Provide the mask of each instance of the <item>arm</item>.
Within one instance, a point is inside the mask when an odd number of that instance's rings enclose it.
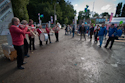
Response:
[[[26,30],[25,27],[22,31],[22,29],[15,26],[12,28],[13,33],[14,32],[20,34],[25,34]]]

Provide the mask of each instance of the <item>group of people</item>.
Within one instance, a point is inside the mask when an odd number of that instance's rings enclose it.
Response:
[[[102,45],[104,37],[106,40],[106,36],[108,32],[108,34],[109,38],[108,38],[105,46],[103,47],[107,48],[108,45],[111,40],[111,44],[109,48],[110,49],[111,49],[113,45],[115,39],[119,39],[117,38],[120,37],[122,34],[122,27],[120,26],[115,27],[114,24],[111,24],[111,25],[107,31],[107,29],[105,25],[105,24],[100,25],[102,26],[92,24],[89,26],[85,25],[87,24],[82,23],[81,26],[77,27],[78,34],[79,32],[80,34],[80,40],[82,40],[82,36],[84,36],[85,41],[86,39],[86,33],[88,33],[88,37],[90,34],[90,41],[92,41],[92,35],[94,35],[94,42],[97,43],[98,43],[98,39],[100,43],[99,46],[100,48]]]
[[[35,36],[39,35],[37,36],[39,36],[40,46],[42,46],[43,45],[41,40],[40,39],[40,34],[46,33],[47,35],[48,33],[48,38],[46,42],[47,45],[48,43],[48,39],[50,44],[51,42],[50,34],[51,28],[48,27],[48,24],[46,24],[46,27],[45,31],[42,27],[42,25],[38,26],[40,27],[36,29],[33,24],[33,20],[31,19],[29,19],[29,24],[26,20],[22,20],[20,24],[20,22],[19,18],[15,17],[13,18],[12,19],[12,20],[8,27],[9,27],[10,32],[12,39],[13,45],[15,49],[17,52],[17,68],[19,69],[23,69],[25,68],[21,66],[27,62],[24,62],[24,56],[30,57],[29,56],[28,51],[29,47],[31,52],[32,48],[34,50],[36,50],[35,45]],[[51,29],[55,32],[56,40],[57,43],[59,41],[58,37],[60,28],[59,27],[57,23],[56,26]],[[29,38],[29,45],[28,43],[25,35],[28,34]]]

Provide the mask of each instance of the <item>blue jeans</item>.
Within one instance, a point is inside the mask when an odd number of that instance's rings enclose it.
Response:
[[[100,47],[102,45],[103,41],[103,36],[99,36]]]
[[[72,36],[73,38],[74,36],[74,31]]]

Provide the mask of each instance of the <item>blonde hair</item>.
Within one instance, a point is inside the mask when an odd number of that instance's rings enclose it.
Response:
[[[14,22],[20,19],[16,17],[13,17],[11,21],[8,26],[9,29],[11,25],[14,25]]]
[[[29,23],[25,20],[22,20],[21,23],[22,24],[26,24]]]

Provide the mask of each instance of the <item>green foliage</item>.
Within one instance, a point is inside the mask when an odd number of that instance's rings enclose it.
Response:
[[[91,23],[95,24],[95,22],[92,18],[91,21]]]
[[[94,17],[98,17],[99,15],[99,14],[95,12],[96,13],[92,16]]]
[[[120,16],[121,14],[122,2],[120,4],[119,2],[116,8],[116,12],[115,17],[116,15]]]
[[[122,12],[121,17],[125,17],[125,3],[122,9]]]
[[[58,22],[62,24],[66,23],[69,24],[71,24],[74,17],[74,13],[75,13],[73,6],[70,2],[65,2],[65,0],[37,0],[33,1],[35,0],[30,0],[29,3],[29,5],[27,7],[29,15],[30,18],[32,19],[36,22],[38,22],[38,13],[42,14],[45,16],[42,18],[41,19],[43,23],[47,22],[51,20],[50,17],[51,16],[53,16],[54,19],[54,5],[55,7],[56,12]],[[67,19],[68,19],[68,23],[67,23]]]
[[[24,20],[24,19],[28,21],[29,19],[29,17],[27,9],[27,5],[29,2],[29,0],[11,0],[14,14],[14,16],[19,18],[20,20]]]
[[[90,10],[88,8],[86,12],[84,11],[80,11],[78,15],[78,20],[86,18],[84,19],[86,19],[90,18]]]
[[[100,14],[103,16],[107,16],[108,15],[109,17],[109,13],[108,12],[104,12]]]
[[[68,19],[67,16],[64,20],[64,24],[67,24],[68,23]]]

